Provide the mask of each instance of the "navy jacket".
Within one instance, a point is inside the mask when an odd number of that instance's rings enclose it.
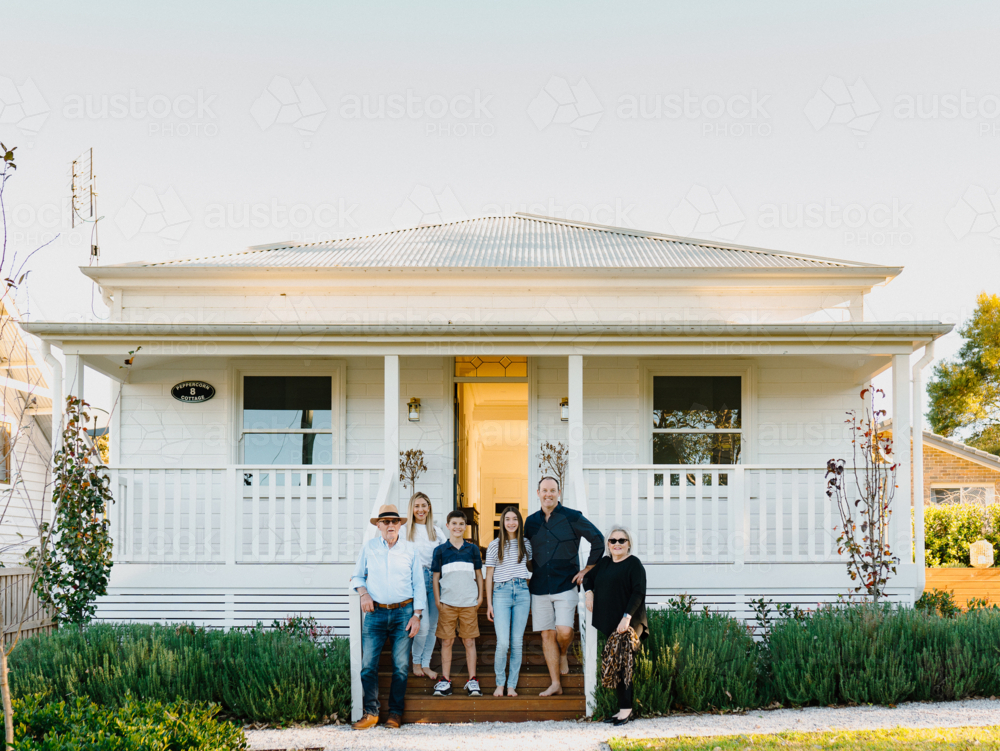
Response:
[[[530,515],[525,522],[524,532],[532,547],[532,575],[528,586],[532,595],[555,595],[575,588],[571,580],[579,571],[579,542],[581,538],[587,539],[592,546],[586,565],[595,565],[604,554],[604,538],[600,531],[577,510],[565,508],[560,502],[553,510],[550,519],[546,522],[544,513],[540,510]]]

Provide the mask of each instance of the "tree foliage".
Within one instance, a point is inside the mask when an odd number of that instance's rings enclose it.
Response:
[[[837,506],[841,521],[838,539],[838,554],[846,553],[849,577],[858,584],[853,591],[864,592],[875,604],[884,597],[889,576],[896,573],[899,557],[893,553],[889,537],[892,501],[895,493],[897,465],[894,458],[891,433],[878,427],[885,415],[885,410],[877,409],[875,402],[876,396],[885,397],[883,390],[867,387],[859,393],[866,407],[860,416],[853,410],[847,413],[852,437],[853,458],[851,471],[845,471],[846,462],[842,459],[830,459],[827,465],[827,497]]]
[[[927,416],[932,430],[940,435],[949,436],[961,431],[967,444],[1000,456],[1000,295],[989,295],[984,292],[977,297],[977,306],[972,317],[959,331],[965,340],[955,361],[937,364],[928,386],[931,407]]]
[[[28,552],[29,565],[39,568],[35,588],[41,600],[52,608],[57,622],[81,625],[89,621],[96,610],[95,598],[106,593],[112,562],[112,545],[106,511],[113,499],[107,476],[102,473],[96,451],[84,438],[89,417],[87,403],[75,396],[67,396],[61,447],[55,457],[53,497],[54,517],[51,525],[47,522],[41,525],[41,545]]]

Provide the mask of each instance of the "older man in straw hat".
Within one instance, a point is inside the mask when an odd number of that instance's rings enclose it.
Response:
[[[361,609],[365,614],[362,632],[363,658],[361,676],[364,699],[364,715],[353,725],[354,729],[366,729],[377,725],[379,710],[378,685],[378,667],[380,654],[386,641],[391,642],[394,666],[389,695],[389,712],[386,727],[398,728],[402,721],[412,637],[418,633],[423,612],[426,606],[426,593],[421,562],[416,548],[400,536],[400,527],[406,523],[394,505],[382,505],[377,516],[369,521],[377,527],[380,534],[363,545],[350,585],[361,597]]]

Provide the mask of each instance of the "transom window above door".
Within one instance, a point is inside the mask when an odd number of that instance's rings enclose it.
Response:
[[[273,465],[333,464],[332,378],[328,376],[251,376],[243,376],[242,449],[244,463],[266,466]]]
[[[527,377],[527,356],[455,356],[455,377]]]
[[[653,376],[653,464],[739,464],[743,438],[742,378],[738,376]]]

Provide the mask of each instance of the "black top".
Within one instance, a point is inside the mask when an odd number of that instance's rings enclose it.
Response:
[[[607,636],[614,632],[626,613],[632,616],[630,625],[643,639],[648,633],[648,624],[645,607],[646,573],[641,561],[633,554],[616,564],[609,556],[602,557],[595,567],[588,572],[583,581],[585,591],[594,591],[593,626]]]
[[[548,521],[541,510],[530,515],[525,522],[524,533],[532,545],[532,576],[529,582],[529,593],[537,595],[553,595],[576,588],[571,580],[579,571],[579,540],[584,537],[591,543],[591,551],[586,565],[596,564],[601,557],[604,546],[604,538],[598,529],[577,510],[565,508],[560,502],[553,510]]]

